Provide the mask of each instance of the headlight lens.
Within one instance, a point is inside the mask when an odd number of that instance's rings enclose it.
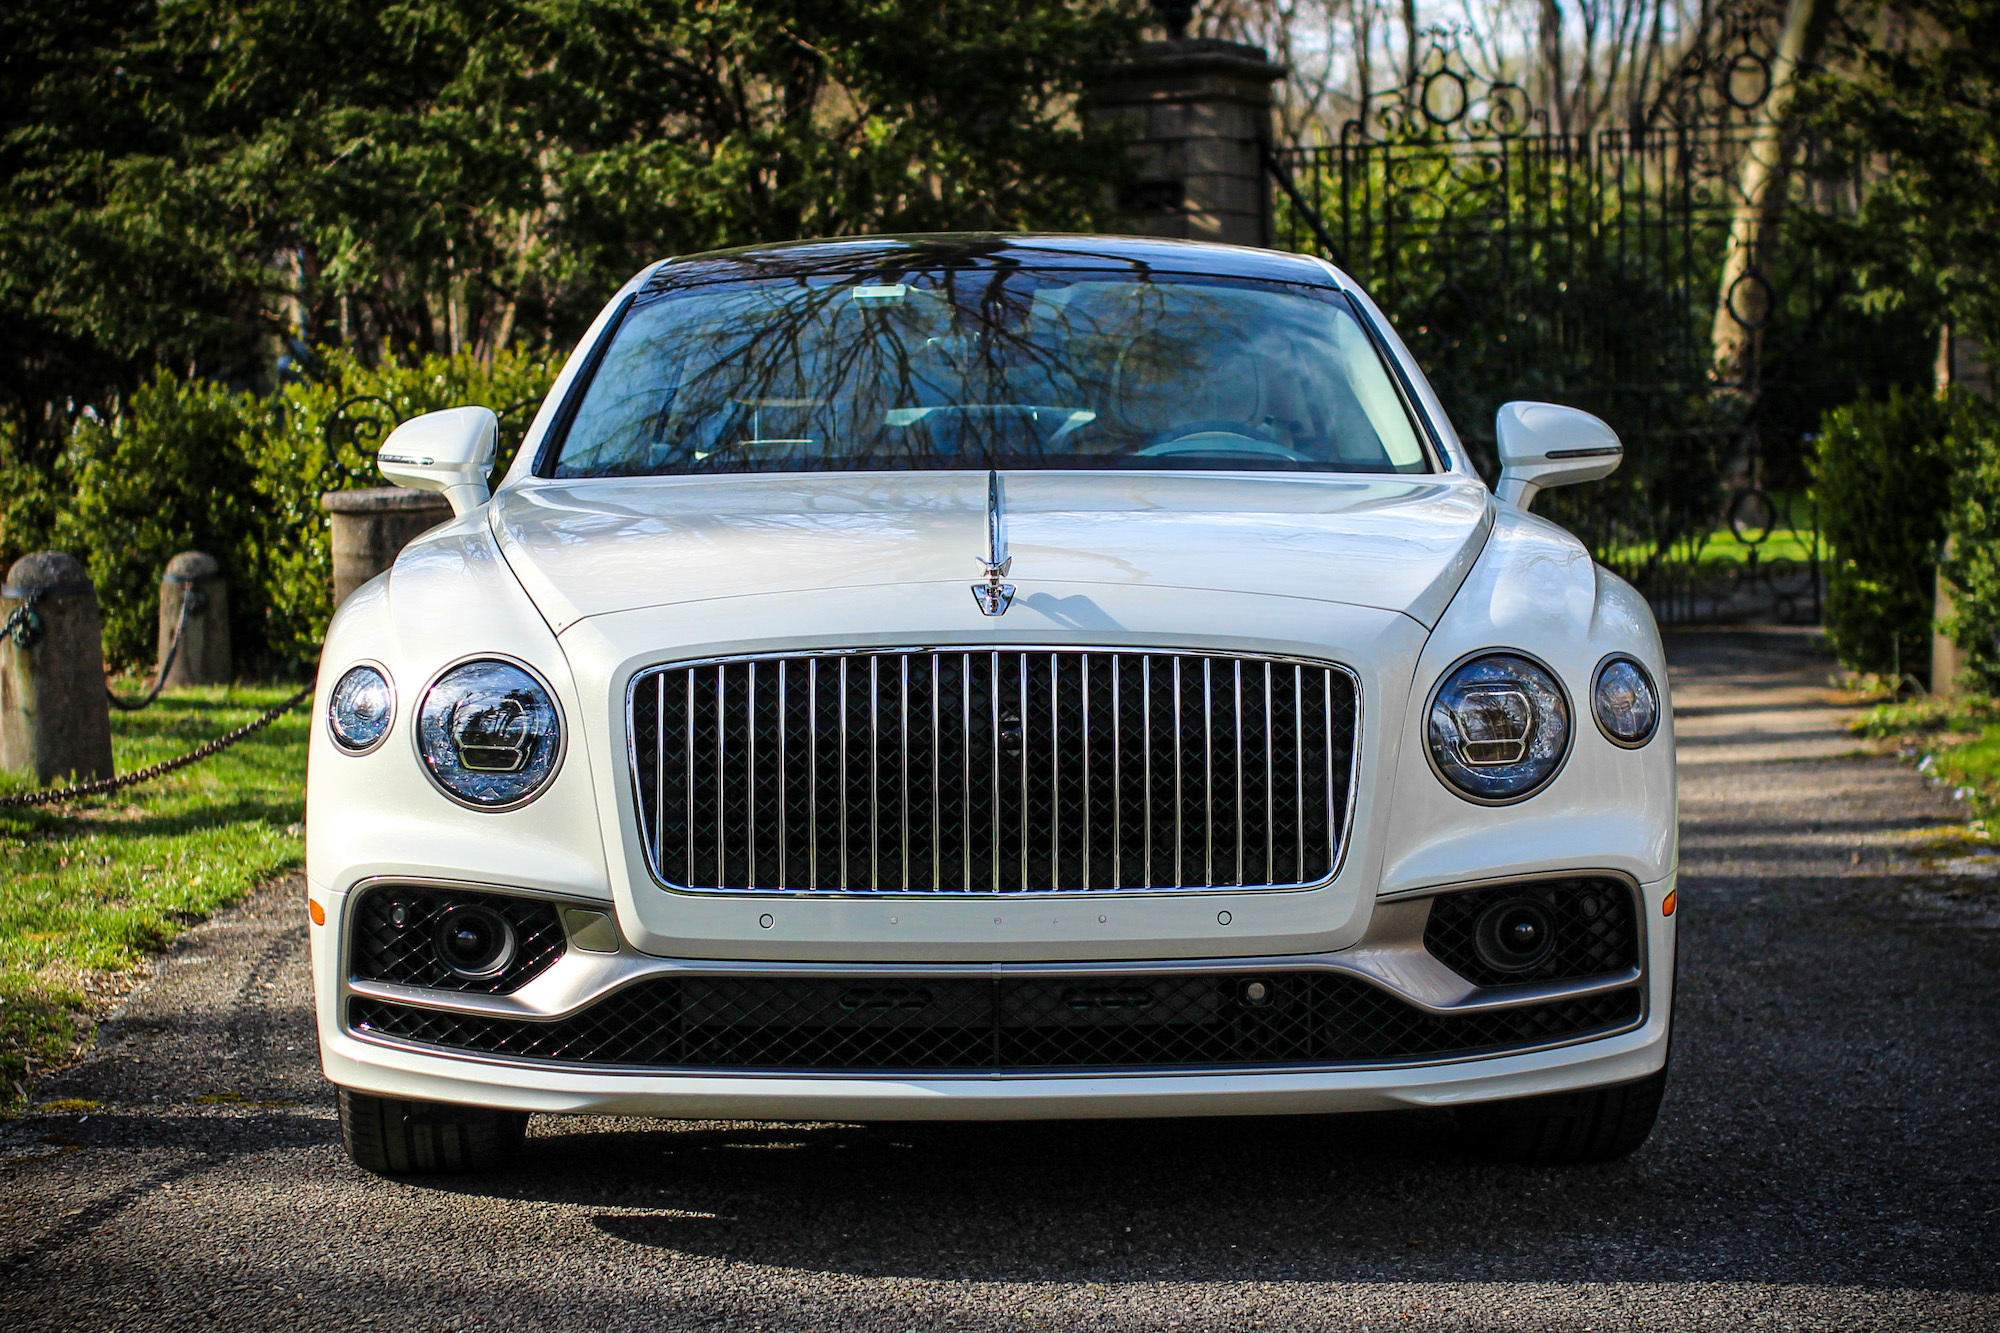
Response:
[[[1655,733],[1660,715],[1659,699],[1650,676],[1637,661],[1629,657],[1617,656],[1606,660],[1597,670],[1592,693],[1593,712],[1600,728],[1613,743],[1626,748],[1643,746]]]
[[[1476,801],[1500,804],[1526,798],[1551,780],[1565,759],[1570,739],[1569,709],[1561,687],[1549,671],[1523,656],[1496,652],[1464,662],[1449,674],[1433,696],[1427,727],[1430,756],[1441,777],[1462,795]]]
[[[442,789],[463,803],[481,809],[504,809],[530,800],[553,775],[561,754],[561,722],[555,703],[541,683],[523,668],[504,661],[485,660],[467,663],[449,670],[429,688],[419,708],[417,727],[418,752],[427,771]]]
[[[387,676],[375,667],[362,665],[351,668],[340,677],[329,696],[326,724],[332,737],[341,749],[352,754],[366,753],[376,747],[388,733],[394,716],[394,694]]]

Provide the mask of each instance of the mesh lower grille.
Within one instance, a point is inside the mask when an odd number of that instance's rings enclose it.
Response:
[[[991,893],[1297,885],[1322,880],[1336,864],[1351,782],[1357,703],[1353,678],[1341,668],[1286,660],[1190,654],[972,650],[794,656],[661,668],[634,678],[629,720],[643,836],[655,875],[668,884],[706,890],[882,891]]]
[[[1431,1015],[1357,979],[1320,971],[1265,974],[961,978],[884,981],[794,978],[670,978],[636,984],[567,1019],[543,1023],[454,1014],[356,997],[348,1016],[354,1030],[461,1051],[590,1065],[765,1072],[795,1071],[1000,1072],[1363,1064],[1538,1045],[1626,1028],[1640,1017],[1639,989],[1464,1015]]]
[[[1487,986],[1580,979],[1624,971],[1639,963],[1638,917],[1631,888],[1622,881],[1606,878],[1569,878],[1448,893],[1434,898],[1424,937],[1428,952],[1475,985]],[[1556,925],[1553,951],[1538,965],[1525,971],[1506,971],[1490,966],[1479,957],[1475,926],[1483,912],[1494,905],[1515,899],[1530,899],[1541,904]]]
[[[546,970],[566,951],[566,939],[552,903],[509,895],[388,885],[367,889],[354,910],[351,963],[356,978],[463,992],[504,994],[512,992]],[[483,906],[500,914],[515,928],[517,945],[512,962],[497,976],[469,980],[449,970],[437,952],[435,933],[440,918],[447,909],[461,904]]]

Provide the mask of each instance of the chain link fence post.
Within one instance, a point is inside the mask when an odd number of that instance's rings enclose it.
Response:
[[[37,552],[14,562],[0,590],[0,615],[5,617],[0,635],[0,768],[32,772],[41,784],[71,774],[87,780],[111,777],[113,765],[99,607],[94,587],[82,563],[62,552]]]

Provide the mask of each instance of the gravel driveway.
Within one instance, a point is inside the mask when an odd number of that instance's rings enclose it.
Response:
[[[1925,864],[1920,831],[1954,819],[1952,804],[1891,759],[1857,759],[1820,684],[1829,669],[1802,634],[1686,634],[1673,644],[1683,767],[1683,955],[1675,1075],[1658,1133],[1634,1159],[1608,1166],[1559,1170],[1482,1165],[1455,1154],[1440,1116],[916,1128],[537,1119],[525,1167],[504,1177],[408,1184],[366,1177],[345,1162],[311,1036],[298,883],[284,884],[185,938],[103,1034],[93,1059],[39,1089],[44,1108],[0,1130],[0,1329],[229,1328],[1251,1329],[2000,1328],[1999,890]]]

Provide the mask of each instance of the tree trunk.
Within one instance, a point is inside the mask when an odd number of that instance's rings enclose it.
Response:
[[[1755,391],[1755,336],[1769,315],[1771,291],[1761,263],[1776,232],[1785,197],[1785,176],[1793,135],[1788,115],[1799,69],[1815,59],[1836,0],[1789,0],[1770,74],[1770,88],[1758,111],[1753,133],[1737,171],[1737,200],[1722,267],[1712,331],[1714,375],[1719,386],[1748,395]]]

